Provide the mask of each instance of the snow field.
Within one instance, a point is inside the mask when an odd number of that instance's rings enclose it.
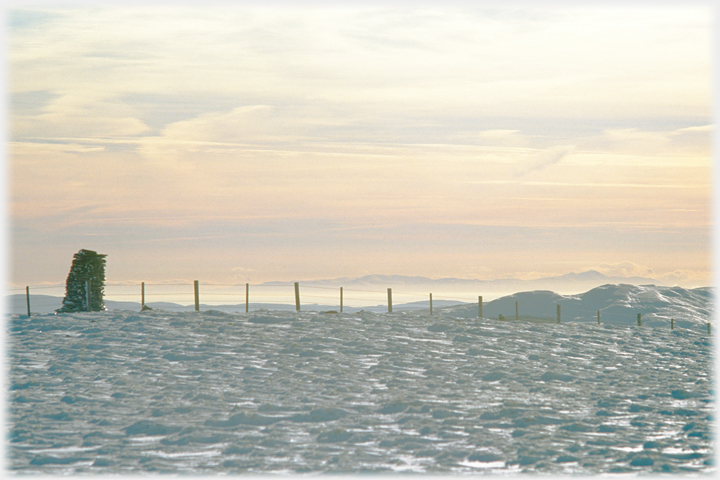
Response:
[[[265,311],[237,314],[215,311],[172,313],[158,310],[140,313],[124,311],[7,317],[10,371],[8,464],[11,470],[28,474],[107,473],[300,473],[423,472],[427,473],[530,472],[545,473],[714,472],[712,430],[714,397],[711,376],[711,345],[709,335],[697,330],[590,324],[541,324],[455,317],[448,313],[348,314]]]

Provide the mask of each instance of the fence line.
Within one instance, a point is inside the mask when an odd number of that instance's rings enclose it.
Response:
[[[141,282],[134,285],[123,283],[114,284],[110,283],[105,284],[104,298],[125,298],[132,299],[140,297],[142,304],[143,290],[145,297],[190,297],[193,288],[189,284],[171,283],[155,283]],[[353,296],[352,300],[371,302],[377,302],[382,299],[382,292],[377,290],[357,289],[350,289],[342,287],[328,287],[309,285],[302,285],[303,290],[308,289],[322,290],[338,292],[341,290],[345,293],[351,294],[358,293],[368,293],[377,294],[376,298]],[[243,284],[227,284],[201,283],[202,287],[234,287],[238,289],[236,292],[212,291],[211,297],[237,297],[242,300],[245,295],[241,291]],[[455,301],[461,303],[475,303],[470,297],[450,296],[441,296],[435,295],[434,300]],[[57,289],[56,296],[65,296],[65,284],[52,285],[32,286],[33,291],[40,289]],[[246,288],[251,287],[265,289],[269,289],[281,287],[293,287],[294,284],[258,284],[254,285],[245,284]],[[406,297],[427,298],[428,294],[396,290],[394,294]],[[304,294],[303,297],[337,300],[338,295],[308,295]],[[279,293],[275,294],[264,292],[257,296],[264,298],[268,297],[287,298],[287,294]],[[6,293],[25,293],[25,288],[7,288]],[[189,287],[185,292],[173,291],[167,291],[179,287]],[[134,292],[117,292],[118,288],[123,289],[133,288]],[[150,287],[160,287],[161,291],[154,290]],[[136,293],[139,289],[140,294]]]
[[[165,298],[174,299],[182,297],[188,300],[192,294],[196,310],[199,309],[201,292],[200,282],[194,281],[191,291],[190,285],[178,283],[154,283],[142,282],[138,284],[118,283],[106,283],[104,287],[104,299],[118,301],[132,301],[139,298],[140,309],[146,306],[148,301],[160,301]],[[348,289],[344,287],[329,287],[313,285],[307,285],[302,288],[318,291],[334,291],[337,295],[305,294],[302,298],[311,298],[317,301],[327,300],[331,305],[339,301],[341,310],[347,307],[353,308],[376,307],[383,304],[380,291],[364,289]],[[285,284],[262,284],[254,285],[253,297],[257,297],[256,303],[286,303],[289,299],[285,292],[267,292],[270,290],[295,286],[296,282]],[[220,291],[211,291],[210,297],[236,297],[240,303],[244,299],[247,312],[250,301],[250,284],[246,282],[244,296],[241,292],[241,284],[202,283],[202,287],[237,288],[236,292]],[[65,284],[53,284],[51,285],[32,286],[32,290],[43,289],[55,289],[55,297],[63,298],[65,291]],[[447,296],[440,299],[461,304],[473,302],[469,299],[456,296]],[[422,294],[415,292],[396,292],[396,296],[426,298],[428,294]],[[48,307],[56,305],[51,301],[35,300],[30,304],[38,307]],[[5,290],[9,293],[25,291],[26,299],[30,302],[30,285],[24,289],[16,288]],[[392,289],[388,289],[389,310],[392,311]],[[300,310],[299,291],[296,297],[296,309]],[[375,298],[365,295],[356,295],[366,293],[378,294]],[[181,303],[180,308],[189,306]],[[180,286],[184,291],[176,291]],[[131,288],[136,292],[127,292]],[[259,294],[256,289],[262,290]]]
[[[105,292],[104,299],[117,298],[138,299],[137,287],[140,287],[139,297],[141,310],[147,310],[146,297],[175,297],[182,296],[189,299],[190,285],[178,283],[152,283],[140,282],[140,284],[132,284],[122,283],[105,285],[106,291],[120,288],[137,290],[132,293],[113,293]],[[330,300],[331,306],[339,300],[340,312],[347,306],[345,293],[372,293],[380,296],[382,292],[363,289],[347,289],[343,287],[332,287],[309,285],[302,288],[337,292],[335,296],[325,295],[304,294],[303,298]],[[244,295],[239,294],[242,284],[228,284],[206,283],[201,287],[221,287],[238,289],[234,292],[211,292],[210,297],[235,297],[244,300],[246,313],[250,311],[250,283],[245,283]],[[26,286],[25,289],[16,288],[6,289],[7,292],[20,292],[24,290],[27,316],[31,316],[33,307],[55,307],[58,303],[39,300],[31,301],[31,286]],[[300,282],[284,284],[261,284],[253,285],[254,289],[295,288],[295,310],[301,312]],[[262,301],[254,303],[262,305],[270,298],[279,298],[284,306],[289,299],[288,292],[266,293],[259,293],[252,291],[253,297],[258,297]],[[479,295],[476,303],[466,298],[450,297],[441,297],[446,301],[453,301],[469,305],[474,303],[478,304],[478,317],[483,318],[483,297]],[[396,294],[406,297],[422,297],[429,298],[429,314],[434,315],[433,302],[433,293],[423,294],[412,292],[396,292]],[[200,310],[201,284],[196,279],[193,283],[194,305],[195,312]],[[372,304],[364,307],[376,307],[382,305],[377,298],[357,297],[353,296],[352,300],[356,302],[368,302]],[[147,291],[145,286],[160,287],[164,290],[188,286],[188,292],[167,291],[161,292]],[[45,284],[32,287],[32,290],[64,289],[64,284]],[[393,288],[387,288],[387,313],[393,313]],[[515,320],[520,321],[519,302],[515,300]],[[561,305],[557,303],[557,323],[561,323]],[[86,283],[86,305],[90,305],[89,287]],[[642,327],[642,313],[637,313],[637,325]],[[597,324],[601,325],[601,311],[597,310]],[[711,334],[711,324],[706,322],[708,334]],[[674,318],[671,318],[670,328],[674,330]],[[185,309],[189,306],[179,304],[177,308]],[[361,305],[350,308],[363,308]],[[502,313],[499,318],[505,320]],[[172,308],[165,305],[166,310]]]

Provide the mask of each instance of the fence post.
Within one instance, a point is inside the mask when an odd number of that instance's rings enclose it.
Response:
[[[30,299],[29,286],[26,286],[26,294],[27,312],[27,316],[30,317],[31,316]]]
[[[340,313],[343,313],[343,287],[340,287]]]
[[[390,288],[387,289],[388,299],[388,313],[392,313],[392,289]]]
[[[639,312],[637,315],[637,325],[640,326],[642,325],[641,316],[641,315]]]
[[[430,314],[432,317],[433,313],[433,309],[432,292],[431,294],[430,292],[429,297]]]
[[[299,312],[301,308],[300,305],[299,283],[300,282],[295,282],[294,284],[295,294],[295,299],[296,311],[298,311]]]
[[[246,283],[245,296],[245,312],[248,313],[249,309],[249,283]]]
[[[86,288],[86,293],[87,311],[90,312],[91,310],[91,297],[90,286],[91,282],[90,280],[86,280],[85,284]]]
[[[479,317],[480,318],[484,317],[483,316],[483,298],[482,296],[478,296]]]
[[[711,334],[711,325],[708,321],[707,326],[707,330],[708,334]]]
[[[516,319],[516,321],[519,321],[519,312],[518,301],[515,301]]]
[[[557,308],[557,323],[560,324],[561,322],[561,307],[558,303]]]
[[[141,311],[144,311],[145,309],[145,283],[143,282],[141,282]]]
[[[600,310],[598,310],[597,313],[597,320],[599,326],[600,324]]]
[[[195,311],[199,311],[199,281],[195,279],[194,284],[194,301]]]
[[[671,318],[671,330],[674,330],[674,318]]]

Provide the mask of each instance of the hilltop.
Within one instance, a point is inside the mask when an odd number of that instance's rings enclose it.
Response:
[[[672,318],[677,326],[689,327],[710,322],[713,314],[713,290],[708,287],[690,289],[650,285],[639,286],[626,284],[613,285],[606,284],[577,295],[563,295],[549,291],[538,291],[520,292],[485,303],[482,315],[487,318],[497,318],[501,314],[508,320],[515,320],[515,302],[518,302],[518,311],[521,319],[552,321],[556,319],[556,306],[561,305],[562,322],[597,322],[597,314],[600,310],[601,323],[613,324],[632,324],[636,322],[638,312],[642,315],[643,325],[654,326],[666,326]],[[479,314],[477,305],[471,304],[446,308],[447,313],[459,317],[475,317]]]

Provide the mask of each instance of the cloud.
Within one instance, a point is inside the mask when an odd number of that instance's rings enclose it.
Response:
[[[704,125],[702,126],[697,126],[689,127],[678,129],[672,132],[671,131],[671,135],[682,135],[690,133],[693,134],[697,133],[704,134],[710,134],[714,133],[715,125]]]
[[[239,267],[235,267],[231,269],[231,271],[236,272],[242,273],[246,273],[255,272],[255,270],[251,268]]]
[[[481,145],[490,146],[516,147],[526,147],[529,142],[529,138],[521,133],[521,130],[517,129],[491,129],[487,130],[483,130],[476,135]]]
[[[10,111],[13,222],[20,228],[41,223],[61,233],[12,238],[28,255],[16,257],[18,276],[34,263],[45,273],[47,257],[28,248],[36,242],[55,243],[69,220],[62,213],[86,205],[98,205],[97,211],[71,216],[92,234],[107,223],[122,227],[127,235],[109,236],[119,249],[132,238],[149,238],[160,252],[170,238],[187,239],[200,268],[209,254],[219,256],[213,267],[229,272],[234,265],[252,266],[264,275],[290,275],[284,264],[304,262],[308,272],[338,268],[336,258],[347,258],[342,268],[375,271],[389,267],[378,251],[392,250],[397,273],[417,268],[421,258],[439,275],[456,267],[472,276],[468,265],[492,265],[493,271],[507,271],[497,258],[514,242],[533,251],[516,261],[530,271],[537,269],[540,236],[477,235],[471,229],[450,236],[443,222],[568,228],[603,227],[591,241],[569,242],[560,234],[542,248],[564,260],[570,247],[583,250],[582,264],[628,258],[656,266],[658,261],[674,262],[669,270],[692,267],[691,257],[705,251],[709,207],[710,123],[711,113],[711,16],[708,10],[610,9],[495,10],[374,8],[368,9],[120,9],[54,9],[39,23],[34,12],[15,15],[8,42]],[[169,279],[188,258],[162,254],[137,255],[137,267],[162,264]],[[269,233],[229,262],[216,252],[234,252],[258,228]],[[684,186],[674,192],[624,187],[628,184]],[[185,226],[182,236],[151,235],[158,227]],[[231,241],[211,230],[215,220],[237,235]],[[503,247],[480,259],[477,246],[496,242]],[[394,232],[369,232],[365,225],[399,225]],[[440,225],[420,239],[409,234],[425,225]],[[642,243],[634,235],[651,227],[662,228]],[[636,267],[611,265],[606,270],[633,274]],[[317,244],[316,267],[303,251]],[[688,249],[667,245],[682,235]],[[345,257],[327,253],[332,248],[352,253]],[[309,219],[336,229],[309,227]],[[667,260],[666,250],[678,252],[678,259]],[[613,188],[594,188],[601,182]]]
[[[683,153],[693,153],[705,155],[709,161],[712,154],[713,137],[715,130],[715,125],[704,125],[700,126],[694,126],[678,129],[668,134],[669,146],[673,151]]]
[[[574,146],[556,146],[541,151],[535,155],[528,161],[520,165],[518,170],[516,172],[516,176],[523,176],[534,171],[539,171],[558,163],[570,153],[574,150]]]
[[[612,277],[632,277],[636,276],[643,277],[650,277],[655,274],[652,269],[646,266],[627,261],[623,262],[617,263],[603,263],[598,266],[592,267],[592,269],[596,270],[605,275]]]
[[[684,269],[679,269],[663,274],[657,278],[664,284],[669,285],[704,286],[708,286],[708,278],[712,278],[711,272],[707,271],[688,270]]]
[[[291,107],[283,108],[263,104],[238,106],[228,111],[210,112],[202,114],[190,119],[170,123],[162,130],[160,135],[142,137],[138,141],[140,145],[139,151],[147,158],[175,161],[189,155],[194,157],[199,151],[214,154],[221,153],[225,154],[262,148],[282,151],[290,145],[296,146],[300,141],[314,139],[321,135],[320,131],[325,127],[342,123],[337,119],[333,119],[321,111],[296,109]]]
[[[90,137],[101,138],[133,136],[144,134],[152,130],[145,123],[135,117],[127,106],[116,100],[79,94],[66,94],[64,95],[48,95],[44,102],[31,109],[20,109],[11,111],[11,134],[14,139],[63,137],[68,138],[86,138]]]
[[[480,132],[478,136],[483,139],[490,139],[505,138],[513,136],[513,137],[520,132],[520,130],[508,129],[493,129],[489,130],[485,130]]]
[[[464,115],[540,117],[637,116],[667,115],[679,110],[684,115],[712,114],[711,15],[704,9],[672,12],[655,9],[625,10],[621,16],[612,9],[483,10],[453,7],[438,10],[394,8],[332,9],[321,8],[155,9],[124,8],[55,10],[47,22],[13,30],[10,40],[12,91],[57,91],[58,86],[79,96],[91,92],[113,99],[129,94],[204,94],[266,99],[270,96],[318,101],[379,117],[401,111],[421,115],[430,111]]]
[[[231,276],[234,281],[239,282],[248,282],[252,281],[252,276],[258,272],[251,268],[239,267],[235,267],[231,269]]]
[[[582,150],[589,150],[609,152],[621,152],[644,156],[660,154],[665,156],[669,154],[682,155],[710,155],[711,151],[712,136],[714,131],[714,125],[703,125],[686,127],[668,131],[659,129],[649,130],[644,130],[636,128],[613,128],[605,129],[601,134],[587,137],[583,139],[578,139],[578,148]]]

